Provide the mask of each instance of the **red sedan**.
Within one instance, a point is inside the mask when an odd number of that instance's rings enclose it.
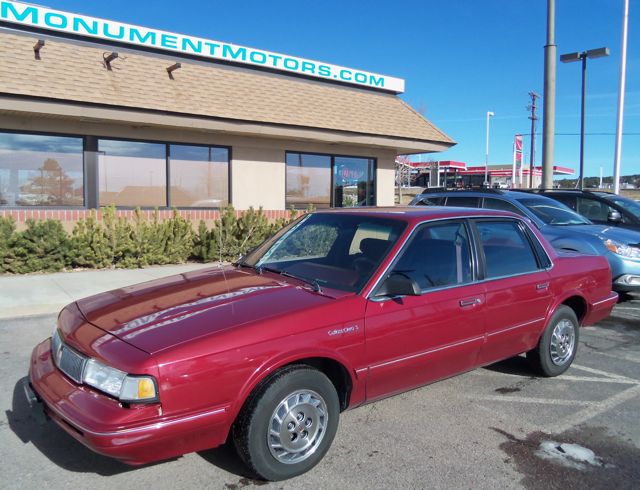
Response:
[[[555,252],[529,223],[514,214],[490,210],[414,208],[365,208],[308,214],[284,229],[235,264],[174,276],[93,296],[67,306],[60,314],[54,335],[33,349],[26,395],[70,435],[93,450],[131,464],[140,464],[219,446],[232,437],[242,460],[261,478],[278,481],[303,473],[319,462],[332,444],[341,411],[526,352],[534,368],[544,376],[557,376],[569,368],[576,354],[580,327],[607,317],[616,301],[608,264],[605,258]]]

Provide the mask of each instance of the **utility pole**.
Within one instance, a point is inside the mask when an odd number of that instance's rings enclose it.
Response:
[[[627,42],[628,28],[629,0],[624,0],[622,38],[621,59],[618,97],[618,101],[615,145],[613,183],[614,193],[618,194],[620,190],[620,174],[621,160],[622,138],[624,110],[625,83],[626,75]]]
[[[555,121],[556,79],[556,56],[555,33],[555,0],[547,0],[547,42],[544,49],[545,58],[544,81],[543,135],[542,174],[542,188],[553,188],[554,144]]]
[[[528,117],[531,121],[531,137],[530,160],[530,169],[529,184],[529,188],[533,189],[533,179],[535,156],[535,138],[536,122],[538,118],[536,114],[536,100],[540,96],[533,91],[528,93],[531,98],[531,104],[526,108],[531,111],[531,115]]]

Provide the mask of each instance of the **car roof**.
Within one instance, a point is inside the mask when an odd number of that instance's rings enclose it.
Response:
[[[513,190],[501,190],[493,189],[481,190],[466,189],[464,190],[438,190],[426,192],[419,194],[420,197],[425,198],[432,196],[436,197],[441,196],[460,196],[475,197],[502,198],[506,200],[515,200],[523,198],[539,198],[545,200],[549,199],[548,197],[535,193]]]
[[[366,215],[379,218],[396,219],[405,221],[418,222],[451,218],[484,217],[499,217],[522,218],[514,213],[506,211],[476,208],[425,206],[391,206],[389,207],[369,207],[337,208],[315,211],[315,214],[335,214]]]

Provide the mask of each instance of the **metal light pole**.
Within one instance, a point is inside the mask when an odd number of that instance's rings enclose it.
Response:
[[[566,63],[580,61],[582,62],[582,80],[581,103],[581,120],[580,143],[580,168],[578,184],[578,189],[583,189],[584,173],[584,145],[585,123],[586,76],[587,58],[596,58],[608,56],[610,55],[609,48],[605,47],[579,52],[565,54],[560,56],[560,61]]]
[[[556,82],[556,56],[555,33],[555,0],[547,0],[547,42],[544,49],[545,56],[543,101],[544,105],[543,114],[543,132],[542,155],[542,188],[553,188],[554,146],[555,120]]]
[[[489,137],[490,121],[490,117],[494,117],[494,112],[488,111],[486,114],[486,145],[485,164],[485,168],[484,187],[487,188],[489,187],[488,176],[488,172],[489,150]]]
[[[614,193],[618,194],[620,190],[620,167],[622,140],[624,105],[626,70],[627,44],[628,24],[629,0],[624,0],[621,59],[619,85],[616,131],[616,136],[614,162],[613,182],[614,188]]]

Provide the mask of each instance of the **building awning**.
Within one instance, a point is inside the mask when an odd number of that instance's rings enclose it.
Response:
[[[0,29],[0,108],[17,113],[35,113],[39,110],[51,117],[75,116],[78,111],[85,117],[130,121],[140,124],[164,124],[183,125],[188,117],[188,128],[211,130],[213,120],[220,129],[233,133],[305,139],[383,147],[406,153],[442,151],[454,145],[454,141],[394,94],[241,67],[161,55],[137,50],[48,37],[36,60],[33,46],[42,35]],[[120,56],[107,65],[104,57],[115,49]],[[181,67],[169,74],[166,69],[180,59]]]

